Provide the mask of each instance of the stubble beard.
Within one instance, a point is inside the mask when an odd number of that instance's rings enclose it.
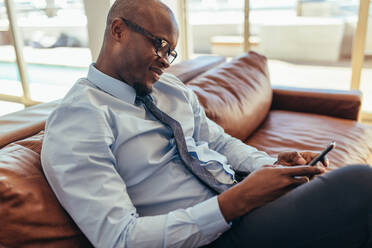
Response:
[[[133,88],[135,89],[137,96],[145,96],[151,93],[152,92],[152,88],[148,88],[145,83],[143,83],[136,81],[135,83],[134,81]]]

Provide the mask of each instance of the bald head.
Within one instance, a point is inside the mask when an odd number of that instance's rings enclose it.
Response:
[[[179,33],[177,23],[173,13],[165,4],[158,0],[116,0],[110,10],[108,15],[105,36],[102,48],[99,56],[95,65],[98,70],[133,87],[138,95],[144,95],[150,93],[152,89],[152,85],[159,80],[161,75],[166,68],[170,66],[169,56],[173,53],[177,45]]]
[[[169,25],[177,25],[175,17],[172,11],[165,4],[158,0],[116,0],[110,9],[107,18],[106,27],[106,31],[109,29],[111,24],[115,18],[123,17],[139,25],[146,27],[150,29],[149,24],[154,23],[158,19],[162,17],[167,17],[172,23]]]

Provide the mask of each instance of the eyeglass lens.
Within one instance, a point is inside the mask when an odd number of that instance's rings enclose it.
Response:
[[[158,57],[159,56],[164,58],[165,56],[168,59],[169,63],[172,63],[175,59],[176,58],[175,51],[171,51],[170,49],[170,45],[165,41],[163,40],[157,50]]]

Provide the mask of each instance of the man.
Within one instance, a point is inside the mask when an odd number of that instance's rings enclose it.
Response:
[[[79,80],[48,119],[42,153],[42,163],[45,174],[58,199],[93,245],[99,247],[196,247],[206,245],[216,247],[363,247],[371,236],[371,210],[372,170],[366,166],[352,166],[330,172],[308,182],[311,177],[326,172],[323,166],[305,166],[316,154],[291,152],[280,154],[277,159],[248,146],[224,133],[222,128],[207,118],[195,95],[174,76],[162,73],[177,56],[175,50],[179,33],[175,19],[171,11],[158,0],[117,0],[109,12],[103,47],[96,63],[91,65],[87,78]],[[233,170],[252,172],[242,181],[236,184]]]

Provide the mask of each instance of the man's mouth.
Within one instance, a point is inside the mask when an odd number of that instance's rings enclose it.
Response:
[[[163,71],[161,69],[152,67],[150,69],[152,72],[154,78],[157,82],[160,78],[160,77],[163,73]]]

